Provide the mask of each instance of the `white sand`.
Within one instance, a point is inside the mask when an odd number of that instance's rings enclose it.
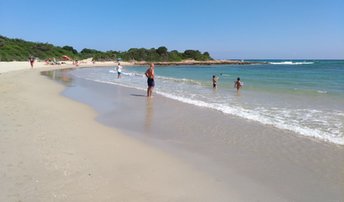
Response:
[[[0,139],[0,201],[230,201],[237,201],[238,194],[225,189],[220,182],[192,167],[188,164],[160,151],[150,147],[115,130],[101,125],[94,121],[95,112],[88,107],[58,95],[63,90],[63,86],[50,81],[45,77],[39,75],[40,70],[53,68],[42,65],[35,66],[40,68],[30,69],[28,63],[15,62],[17,63],[1,63],[0,88]],[[27,69],[20,71],[12,70]]]
[[[251,149],[244,141],[237,141],[231,147],[232,151],[226,167],[217,176],[186,159],[180,159],[143,143],[112,128],[106,127],[95,121],[96,113],[87,106],[58,95],[65,87],[40,75],[39,71],[75,67],[71,64],[57,65],[47,65],[37,62],[32,70],[28,62],[0,63],[0,189],[0,201],[289,201],[294,198],[304,201],[320,201],[332,198],[341,200],[344,196],[340,190],[344,190],[342,173],[343,157],[343,150],[338,150],[314,147],[310,144],[304,144],[302,139],[288,138],[293,136],[279,136],[277,142],[256,133],[256,139],[248,138],[253,144]],[[92,64],[85,62],[79,66],[116,66],[114,62]],[[245,126],[261,133],[267,133],[268,129],[245,123]],[[232,122],[234,130],[243,125],[233,121]],[[245,139],[246,133],[239,130],[240,138]],[[250,149],[259,155],[250,158]],[[335,162],[335,168],[327,166],[327,162]],[[295,184],[296,178],[305,183]],[[313,183],[314,187],[301,186]],[[329,185],[324,192],[318,191]],[[325,155],[316,155],[320,152],[328,153]],[[223,179],[222,172],[228,177]],[[316,176],[315,181],[311,176]]]
[[[35,61],[34,64],[33,68],[31,68],[30,63],[25,61],[2,62],[0,62],[0,73],[4,73],[7,72],[20,70],[37,69],[47,68],[48,69],[54,69],[69,68],[86,67],[84,66],[90,67],[95,66],[93,67],[100,66],[117,66],[118,63],[113,61],[111,62],[100,62],[92,63],[90,59],[86,59],[78,62],[78,66],[74,65],[73,65],[71,61],[67,61],[63,62],[66,64],[56,65],[45,64],[47,63],[45,62],[41,62]],[[120,62],[122,66],[131,65],[132,65],[132,63],[126,62]]]

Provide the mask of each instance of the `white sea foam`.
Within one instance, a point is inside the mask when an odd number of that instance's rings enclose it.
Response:
[[[305,62],[307,61],[301,62],[285,61],[281,61],[283,62],[269,62],[269,64],[280,65],[301,65],[314,64],[314,62]]]
[[[330,132],[322,131],[318,129],[312,128],[305,126],[299,124],[298,121],[290,122],[286,120],[284,116],[280,116],[290,110],[285,110],[283,113],[283,110],[279,109],[282,113],[279,115],[268,116],[263,114],[258,110],[250,110],[235,106],[224,106],[226,105],[208,103],[203,101],[190,99],[188,98],[171,95],[172,94],[161,92],[156,92],[166,97],[186,103],[195,105],[200,107],[204,107],[220,111],[226,114],[234,115],[243,118],[256,121],[267,125],[271,125],[278,128],[283,129],[289,130],[295,132],[304,136],[313,137],[325,141],[341,145],[344,145],[344,138],[339,135],[338,136],[339,130],[336,136]],[[332,133],[336,131],[332,129]],[[331,129],[328,130],[331,131]]]
[[[327,94],[327,91],[321,90],[316,91],[321,94]]]
[[[130,76],[135,76],[144,77],[144,74],[141,74],[129,72],[122,72],[123,75]],[[117,71],[115,70],[109,70],[109,73],[117,74]]]
[[[292,109],[280,107],[256,107],[254,108],[241,105],[241,103],[232,103],[228,104],[229,97],[223,97],[215,100],[206,94],[207,90],[196,82],[186,79],[178,79],[159,76],[160,84],[156,89],[156,93],[168,98],[182,102],[220,111],[224,113],[259,122],[263,124],[270,125],[278,128],[292,131],[304,136],[313,137],[325,141],[341,145],[344,145],[343,128],[343,124],[341,121],[344,115],[341,111],[335,112],[330,112],[326,113],[320,110],[310,109]],[[103,74],[102,76],[92,72],[88,72],[84,74],[74,74],[74,76],[92,81],[114,85],[133,88],[144,91],[146,90],[145,80],[140,73],[133,73],[127,74],[132,78],[115,79],[110,75]],[[175,82],[181,84],[181,86],[176,87]],[[318,92],[322,93],[326,92]]]
[[[192,84],[201,85],[201,82],[190,79],[182,78],[178,79],[180,78],[173,78],[169,77],[157,76],[158,79],[167,80],[175,82],[190,83]]]

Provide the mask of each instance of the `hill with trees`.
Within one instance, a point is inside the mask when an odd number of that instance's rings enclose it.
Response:
[[[144,49],[146,48],[132,48],[127,51],[101,51],[93,49],[85,48],[79,52],[71,46],[62,46],[64,47],[57,46],[47,43],[32,42],[19,39],[11,39],[0,35],[0,61],[26,61],[31,56],[44,60],[51,58],[61,59],[63,55],[76,60],[80,60],[92,57],[94,61],[111,61],[115,60],[132,61],[176,62],[188,59],[199,61],[213,60],[208,52],[201,53],[199,50],[186,50],[183,52],[179,52],[176,50],[169,51],[166,47],[162,46],[158,48]]]

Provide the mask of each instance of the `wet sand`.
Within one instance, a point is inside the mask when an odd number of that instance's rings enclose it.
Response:
[[[198,170],[207,173],[228,188],[239,194],[243,200],[272,201],[344,201],[344,147],[318,141],[311,138],[301,137],[289,131],[278,129],[236,117],[226,115],[214,110],[205,109],[171,100],[155,94],[154,99],[146,99],[144,91],[112,85],[97,83],[80,79],[74,79],[63,93],[63,95],[92,106],[98,113],[97,120],[101,123],[120,130],[142,141],[174,155],[178,158],[191,163]]]
[[[344,201],[344,151],[343,147],[297,136],[292,133],[223,114],[219,112],[177,102],[157,95],[152,99],[147,99],[144,92],[133,89],[96,83],[78,79],[70,79],[67,72],[49,75],[63,81],[65,85],[61,85],[40,75],[40,71],[52,69],[43,67],[41,69],[25,70],[0,74],[0,137],[0,201]],[[62,97],[59,93],[77,101]],[[24,69],[27,67],[19,67],[15,69]]]
[[[191,164],[155,147],[145,144],[137,139],[125,134],[114,128],[107,127],[95,122],[96,112],[87,106],[64,97],[59,94],[65,87],[40,75],[41,70],[49,70],[50,68],[33,69],[2,73],[0,77],[0,139],[0,201],[225,201],[234,200],[238,201],[245,197],[229,188],[223,183],[207,173],[196,168]]]

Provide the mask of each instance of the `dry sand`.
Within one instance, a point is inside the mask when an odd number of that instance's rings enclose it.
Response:
[[[91,59],[87,59],[78,62],[78,66],[74,65],[73,65],[71,61],[67,61],[63,62],[66,64],[56,65],[54,65],[46,64],[46,62],[42,62],[36,61],[34,63],[33,69],[42,69],[42,68],[46,70],[53,69],[71,68],[86,67],[95,67],[99,66],[103,67],[106,66],[116,66],[117,62],[112,61],[104,62],[100,62],[92,63]],[[12,71],[25,70],[31,69],[31,67],[28,61],[14,61],[12,62],[0,62],[0,74],[3,73]],[[132,63],[126,62],[121,62],[121,65],[125,66],[126,65],[132,65]]]
[[[0,201],[222,201],[237,200],[239,195],[228,190],[219,182],[189,165],[167,154],[120,133],[116,129],[108,128],[99,124],[94,120],[95,112],[87,106],[70,100],[59,95],[63,88],[60,84],[55,83],[40,75],[40,70],[52,68],[47,67],[28,69],[28,64],[22,66],[10,65],[6,68],[13,70],[26,69],[28,70],[7,72],[0,75],[0,138]]]

